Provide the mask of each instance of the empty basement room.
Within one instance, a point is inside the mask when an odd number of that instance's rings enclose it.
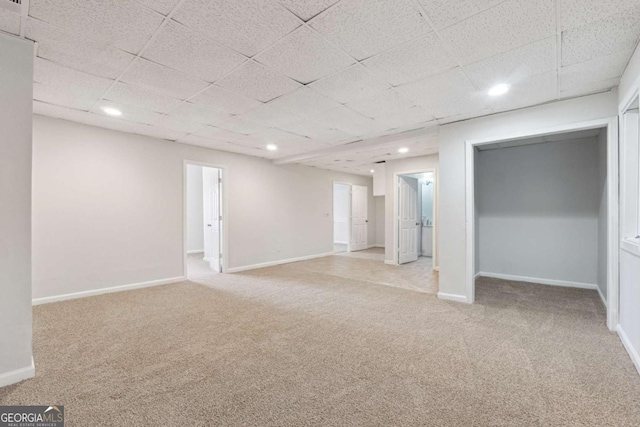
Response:
[[[350,0],[0,0],[0,305],[0,425],[136,426],[141,425],[374,426],[640,426],[640,48],[640,3],[636,0],[406,0],[384,1]]]

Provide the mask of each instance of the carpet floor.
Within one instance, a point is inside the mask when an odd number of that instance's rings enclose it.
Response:
[[[290,266],[278,266],[239,274],[201,276],[197,281],[104,295],[34,307],[34,349],[37,377],[0,390],[0,404],[64,404],[68,426],[137,426],[150,425],[233,426],[640,426],[640,378],[616,335],[606,330],[604,310],[595,291],[479,279],[475,306],[439,300],[432,295]]]

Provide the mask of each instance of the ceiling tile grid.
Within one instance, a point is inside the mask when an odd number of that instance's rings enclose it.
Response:
[[[389,126],[356,112],[345,106],[339,106],[341,107],[321,113],[312,117],[311,119],[330,128],[339,130],[347,134],[354,136],[363,136],[380,133],[390,128]]]
[[[308,117],[332,109],[339,107],[341,104],[333,100],[306,86],[291,93],[275,99],[267,104],[278,108],[284,112],[301,117]]]
[[[140,3],[166,16],[177,6],[180,0],[136,0]]]
[[[340,0],[279,0],[280,4],[281,4],[301,19],[306,22],[323,11],[337,3]]]
[[[306,84],[341,70],[353,64],[355,60],[345,53],[327,43],[321,36],[307,26],[302,26],[266,50],[257,55],[255,59],[271,68],[280,72],[301,83]]]
[[[426,35],[431,29],[421,14],[417,6],[413,0],[393,0],[381,1],[359,0],[342,0],[338,4],[322,13],[310,21],[309,25],[323,35],[330,41],[344,50],[357,60],[362,60],[413,39]]]
[[[218,110],[232,115],[241,114],[263,105],[263,103],[261,102],[237,93],[226,90],[218,86],[213,85],[189,100],[192,102],[198,104],[210,106]]]
[[[0,30],[11,34],[18,35],[20,31],[20,15],[7,10],[3,8],[0,8]]]
[[[140,87],[131,85],[124,83],[117,83],[104,95],[104,99],[161,113],[177,107],[182,102],[179,99],[169,96],[157,93]]]
[[[478,13],[491,8],[503,2],[505,0],[475,0],[471,1],[467,0],[419,0],[434,25],[437,29],[441,29],[466,19]]]
[[[335,74],[310,84],[309,87],[334,100],[341,103],[346,103],[358,100],[372,96],[387,89],[391,88],[390,84],[377,76],[360,64],[356,64]]]
[[[194,121],[203,124],[215,126],[233,117],[217,110],[211,107],[187,102],[183,102],[178,106],[170,111],[169,111],[168,115],[178,118]]]
[[[267,102],[273,99],[288,93],[302,86],[301,84],[293,80],[254,61],[248,61],[236,71],[217,82],[217,85],[228,90],[237,92],[247,97],[255,99],[262,102]]]
[[[501,97],[490,99],[490,106],[496,111],[506,111],[547,102],[557,98],[557,92],[558,82],[556,70],[550,72],[529,77],[511,86],[509,97]]]
[[[427,109],[403,97],[396,90],[389,90],[371,98],[347,104],[348,107],[362,114],[385,124],[389,128],[398,128],[413,123],[422,123],[434,120],[434,118]]]
[[[612,55],[601,57],[591,60],[562,68],[560,75],[561,80],[560,87],[561,91],[566,91],[589,85],[595,84],[599,82],[616,79],[622,75],[632,51],[629,50],[616,53]]]

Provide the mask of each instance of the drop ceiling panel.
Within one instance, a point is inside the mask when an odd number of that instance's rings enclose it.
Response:
[[[581,27],[563,31],[562,36],[562,65],[566,66],[588,61],[598,57],[610,55],[617,52],[633,50],[637,45],[640,34],[640,13],[626,14],[621,13],[607,19],[591,23]]]
[[[154,10],[166,16],[170,13],[173,9],[181,0],[137,0],[137,1]]]
[[[501,97],[493,98],[490,102],[491,107],[496,111],[505,111],[543,103],[556,99],[557,95],[557,73],[553,71],[546,73],[529,77],[516,84],[512,85],[508,93]]]
[[[193,133],[197,135],[217,140],[236,143],[242,142],[247,140],[248,135],[242,134],[211,126],[208,126]]]
[[[174,16],[174,19],[221,42],[231,48],[247,56],[253,56],[295,29],[301,24],[298,18],[285,8],[274,0],[247,0],[242,2],[235,0],[188,0]]]
[[[217,150],[258,157],[266,157],[267,151],[256,148],[239,145],[224,141],[219,141],[209,138],[192,134],[178,140],[177,142],[186,144],[199,146]]]
[[[141,124],[151,124],[157,121],[161,115],[147,110],[110,101],[103,100],[98,102],[96,106],[92,111],[98,115],[111,118],[116,121],[120,121],[133,122]],[[102,109],[106,107],[114,108],[122,111],[122,116],[114,118],[106,114]]]
[[[334,100],[341,103],[346,103],[369,97],[392,87],[386,82],[375,75],[360,64],[356,64],[348,68],[333,75],[310,84],[309,87]]]
[[[231,116],[225,113],[219,111],[211,107],[185,102],[168,112],[168,115],[178,118],[192,121],[203,124],[214,126],[230,118]]]
[[[554,35],[556,31],[555,14],[555,0],[508,0],[492,8],[445,29],[441,33],[443,38],[454,50],[463,64],[469,64]]]
[[[576,89],[582,86],[588,86],[602,81],[615,79],[620,77],[624,71],[631,55],[633,51],[623,51],[612,55],[596,58],[596,59],[562,68],[560,72],[560,82],[562,91]]]
[[[573,89],[566,90],[560,92],[560,99],[570,98],[589,95],[603,92],[608,91],[618,86],[621,80],[617,78],[615,79],[606,80],[584,86],[580,86]]]
[[[217,125],[217,127],[233,132],[248,135],[254,134],[259,132],[266,131],[268,128],[262,125],[241,118],[237,116],[229,119]]]
[[[449,116],[437,120],[438,125],[442,125],[466,120],[473,118],[480,117],[492,114],[493,112],[488,106],[480,110],[469,112],[468,113]]]
[[[20,29],[20,15],[7,10],[0,7],[0,31],[7,32],[18,36]]]
[[[145,51],[143,57],[155,62],[183,72],[202,80],[213,82],[221,78],[246,61],[246,57],[178,23],[172,21],[166,25],[159,35]]]
[[[486,94],[477,91],[460,68],[456,69],[413,83],[395,88],[398,92],[406,98],[411,100],[418,105],[423,105],[435,118],[444,118],[449,116],[465,114],[486,108]]]
[[[137,54],[163,21],[163,16],[132,0],[104,1],[69,0],[31,0],[29,12],[30,16],[52,24],[71,33],[101,41],[128,52]]]
[[[285,112],[296,115],[300,117],[308,117],[332,109],[339,107],[339,103],[328,98],[316,91],[307,87],[303,87],[291,93],[278,98],[268,104],[276,107]]]
[[[306,119],[280,126],[278,127],[285,131],[291,132],[308,138],[314,141],[327,144],[338,145],[353,139],[353,137],[341,131],[320,124],[307,119]]]
[[[102,94],[108,89],[112,82],[111,80],[91,75],[66,68],[52,62],[36,58],[34,65],[34,99],[50,103],[83,110],[88,110],[95,102],[99,100]]]
[[[171,129],[163,128],[154,126],[144,125],[140,125],[136,133],[143,135],[152,137],[162,139],[173,141],[186,137],[188,133]]]
[[[466,19],[480,12],[495,6],[505,0],[419,0],[423,6],[428,16],[431,20],[436,28],[441,29]]]
[[[622,14],[636,15],[640,14],[640,3],[636,0],[562,0],[559,4],[561,15],[561,27],[563,30],[582,26],[596,21],[605,20],[616,16]]]
[[[330,41],[358,60],[364,59],[394,47],[402,43],[428,34],[431,30],[419,11],[413,0],[394,0],[373,2],[369,0],[344,0],[310,21],[309,24],[323,35]]]
[[[284,111],[271,104],[264,104],[264,105],[238,116],[239,118],[259,124],[266,127],[275,127],[296,121],[300,119],[299,117]]]
[[[161,115],[155,120],[150,124],[160,127],[164,128],[188,133],[192,133],[197,132],[201,130],[206,127],[206,125],[192,121],[171,116],[165,115]]]
[[[248,97],[259,101],[266,102],[290,92],[302,86],[293,80],[277,72],[271,70],[253,61],[249,61],[219,82],[218,81],[217,85],[231,91],[234,91]]]
[[[397,128],[414,123],[422,123],[434,120],[434,118],[426,108],[422,107],[402,96],[396,90],[388,90],[374,97],[348,104],[348,107],[364,115],[383,123],[390,128]]]
[[[556,37],[551,37],[492,57],[466,66],[465,68],[472,81],[481,89],[487,89],[497,84],[513,84],[527,77],[556,69],[557,56]]]
[[[194,103],[213,107],[220,111],[235,115],[249,111],[263,104],[256,100],[249,98],[237,93],[229,91],[217,86],[213,85],[207,89],[194,97],[190,101]]]
[[[439,73],[456,66],[456,62],[450,55],[446,47],[434,32],[424,37],[407,43],[365,60],[363,64],[377,75],[394,85],[398,85],[421,79]]]
[[[306,84],[341,70],[356,62],[349,55],[330,45],[320,36],[307,26],[303,26],[255,57],[255,59],[273,69],[278,71],[299,82]]]
[[[338,2],[340,0],[278,0],[281,4],[300,18],[305,21],[307,21]]]
[[[27,19],[26,37],[38,42],[38,56],[70,68],[90,74],[114,79],[119,76],[132,61],[134,56],[121,50],[111,47],[106,44],[95,42],[89,39],[70,34],[43,22],[32,18]]]
[[[181,101],[176,98],[153,92],[143,88],[123,83],[116,83],[108,92],[104,97],[105,99],[124,104],[162,113],[174,108],[178,106]]]
[[[168,96],[172,96],[181,99],[186,99],[194,95],[208,86],[207,82],[189,76],[185,74],[156,63],[143,59],[137,59],[122,77],[123,82],[142,87]]]
[[[63,119],[77,122],[81,122],[81,117],[88,115],[87,111],[82,111],[74,109],[62,107],[62,106],[34,100],[33,105],[33,110],[34,114],[40,114],[40,115]]]
[[[362,136],[382,132],[390,128],[382,123],[378,122],[352,110],[345,106],[342,106],[338,108],[324,112],[311,118],[312,120],[331,128],[336,129],[353,136]]]

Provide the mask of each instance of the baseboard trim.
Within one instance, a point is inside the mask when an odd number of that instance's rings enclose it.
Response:
[[[204,253],[204,249],[200,249],[202,250],[191,250],[187,251],[187,254],[193,254]]]
[[[431,269],[433,269],[433,271],[435,271],[439,272],[439,266],[435,266]]]
[[[634,347],[626,334],[620,325],[616,326],[616,331],[625,348],[633,362],[635,367],[640,375],[640,356]]]
[[[597,290],[599,295],[602,302],[605,307],[606,308],[608,307],[606,298],[603,295],[600,289],[600,287],[597,287]]]
[[[0,388],[15,384],[24,380],[35,377],[35,366],[34,361],[32,356],[31,365],[26,367],[21,368],[1,374],[0,375]]]
[[[481,276],[481,273],[479,272],[474,275],[474,279],[476,279]]]
[[[523,282],[546,285],[568,287],[584,289],[597,290],[598,286],[595,284],[548,279],[502,274],[498,273],[481,272],[477,275],[484,277]]]
[[[438,291],[437,296],[440,299],[458,302],[465,303],[467,303],[467,297],[464,295],[450,294],[439,292]]]
[[[177,277],[157,280],[118,286],[93,290],[79,292],[41,298],[32,299],[32,306],[62,301],[87,297],[110,293],[125,291],[168,284],[181,282],[187,280],[184,276]]]
[[[244,266],[231,268],[227,269],[227,273],[234,273],[257,269],[269,267],[284,264],[308,260],[330,256],[334,255],[334,252],[328,252],[326,253],[306,256],[287,259]]]
[[[378,248],[385,248],[385,245],[383,244],[374,244],[373,247]]]
[[[383,262],[387,265],[390,265],[397,266],[399,265],[392,260],[386,260]]]
[[[334,244],[347,244],[348,246],[348,242],[346,241],[334,241]]]

